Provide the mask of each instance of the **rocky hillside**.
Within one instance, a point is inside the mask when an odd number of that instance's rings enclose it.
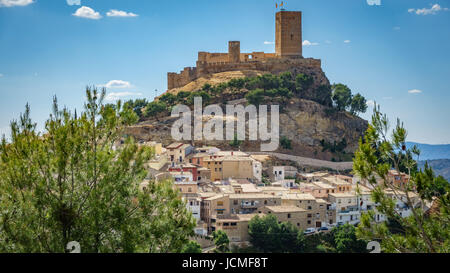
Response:
[[[265,98],[264,104],[280,104],[280,126],[281,136],[288,145],[281,146],[276,152],[325,160],[346,161],[351,161],[351,155],[357,147],[359,139],[367,129],[367,121],[345,112],[338,112],[330,107],[331,102],[330,85],[328,80],[322,71],[292,71],[294,78],[299,72],[306,73],[312,80],[308,87],[288,98],[282,97]],[[169,111],[164,111],[153,117],[127,129],[127,134],[135,136],[138,140],[149,141],[159,141],[164,144],[168,144],[173,141],[171,137],[171,128],[176,119],[171,119]],[[181,88],[170,90],[165,94],[177,95],[180,91],[189,92],[198,92],[206,83],[215,86],[228,82],[231,80],[259,76],[265,74],[260,71],[235,71],[214,74],[205,78],[201,78]],[[247,104],[246,95],[250,92],[244,88],[239,89],[233,88],[227,88],[211,97],[209,104],[219,103],[224,108],[226,103]],[[240,149],[244,151],[259,151],[261,143],[247,141],[242,143],[239,147],[232,146],[229,140],[222,142],[196,142],[195,145],[214,145],[224,149]]]

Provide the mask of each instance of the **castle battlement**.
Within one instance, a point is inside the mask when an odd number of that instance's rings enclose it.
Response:
[[[246,70],[255,70],[271,72],[275,72],[284,69],[288,70],[296,66],[302,66],[316,68],[321,68],[321,61],[316,59],[304,59],[302,56],[302,24],[301,20],[302,16],[301,12],[281,11],[276,14],[276,40],[275,45],[276,49],[276,53],[255,52],[249,53],[241,53],[239,41],[229,41],[228,53],[220,53],[198,52],[198,59],[196,63],[197,67],[188,67],[179,73],[168,73],[168,89],[179,88],[201,77],[211,74],[229,71]]]

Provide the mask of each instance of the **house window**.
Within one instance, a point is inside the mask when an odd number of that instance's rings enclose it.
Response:
[[[291,214],[288,214],[287,217],[289,220],[291,218]]]
[[[223,201],[218,201],[217,204],[219,206],[223,206]]]

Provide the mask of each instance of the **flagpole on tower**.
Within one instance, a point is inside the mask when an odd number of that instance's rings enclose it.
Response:
[[[285,7],[284,9],[285,4],[284,1],[281,1],[281,3],[278,3],[278,1],[276,1],[276,9],[280,8],[281,11],[285,11]]]

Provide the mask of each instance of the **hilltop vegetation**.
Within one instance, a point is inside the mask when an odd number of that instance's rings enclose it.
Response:
[[[266,74],[253,77],[236,78],[229,81],[214,85],[207,83],[199,90],[187,92],[185,91],[180,91],[176,94],[169,92],[161,96],[155,102],[149,102],[141,99],[133,101],[129,101],[125,103],[125,108],[133,109],[140,119],[157,118],[162,113],[169,114],[171,108],[178,104],[183,104],[192,106],[195,97],[202,97],[204,104],[219,103],[226,104],[228,99],[232,98],[234,99],[245,98],[249,104],[259,105],[263,103],[278,103],[283,106],[292,98],[297,98],[311,100],[338,112],[347,111],[353,115],[366,112],[367,108],[366,99],[360,94],[353,95],[351,90],[347,86],[342,84],[328,85],[320,85],[311,92],[314,82],[313,77],[305,74],[299,74],[295,75],[290,72],[285,72],[278,75]]]
[[[171,124],[177,120],[170,117],[172,108],[178,104],[193,106],[194,98],[200,96],[203,100],[204,105],[218,104],[223,107],[230,102],[234,104],[260,104],[269,105],[274,104],[280,106],[280,147],[277,151],[282,153],[332,161],[350,161],[359,139],[367,128],[367,122],[357,116],[367,110],[365,98],[359,94],[353,94],[349,87],[342,84],[331,85],[322,70],[300,71],[295,69],[277,74],[269,74],[258,71],[232,71],[213,74],[205,78],[198,79],[181,88],[170,90],[153,102],[143,99],[127,101],[124,105],[125,109],[131,110],[138,116],[139,124],[129,127],[126,133],[141,141],[155,140],[168,145],[171,139],[170,130]],[[197,145],[214,145],[222,149],[235,149],[239,148],[248,151],[259,151],[260,143],[256,141],[245,141],[239,142],[227,140],[226,142],[198,142]]]

